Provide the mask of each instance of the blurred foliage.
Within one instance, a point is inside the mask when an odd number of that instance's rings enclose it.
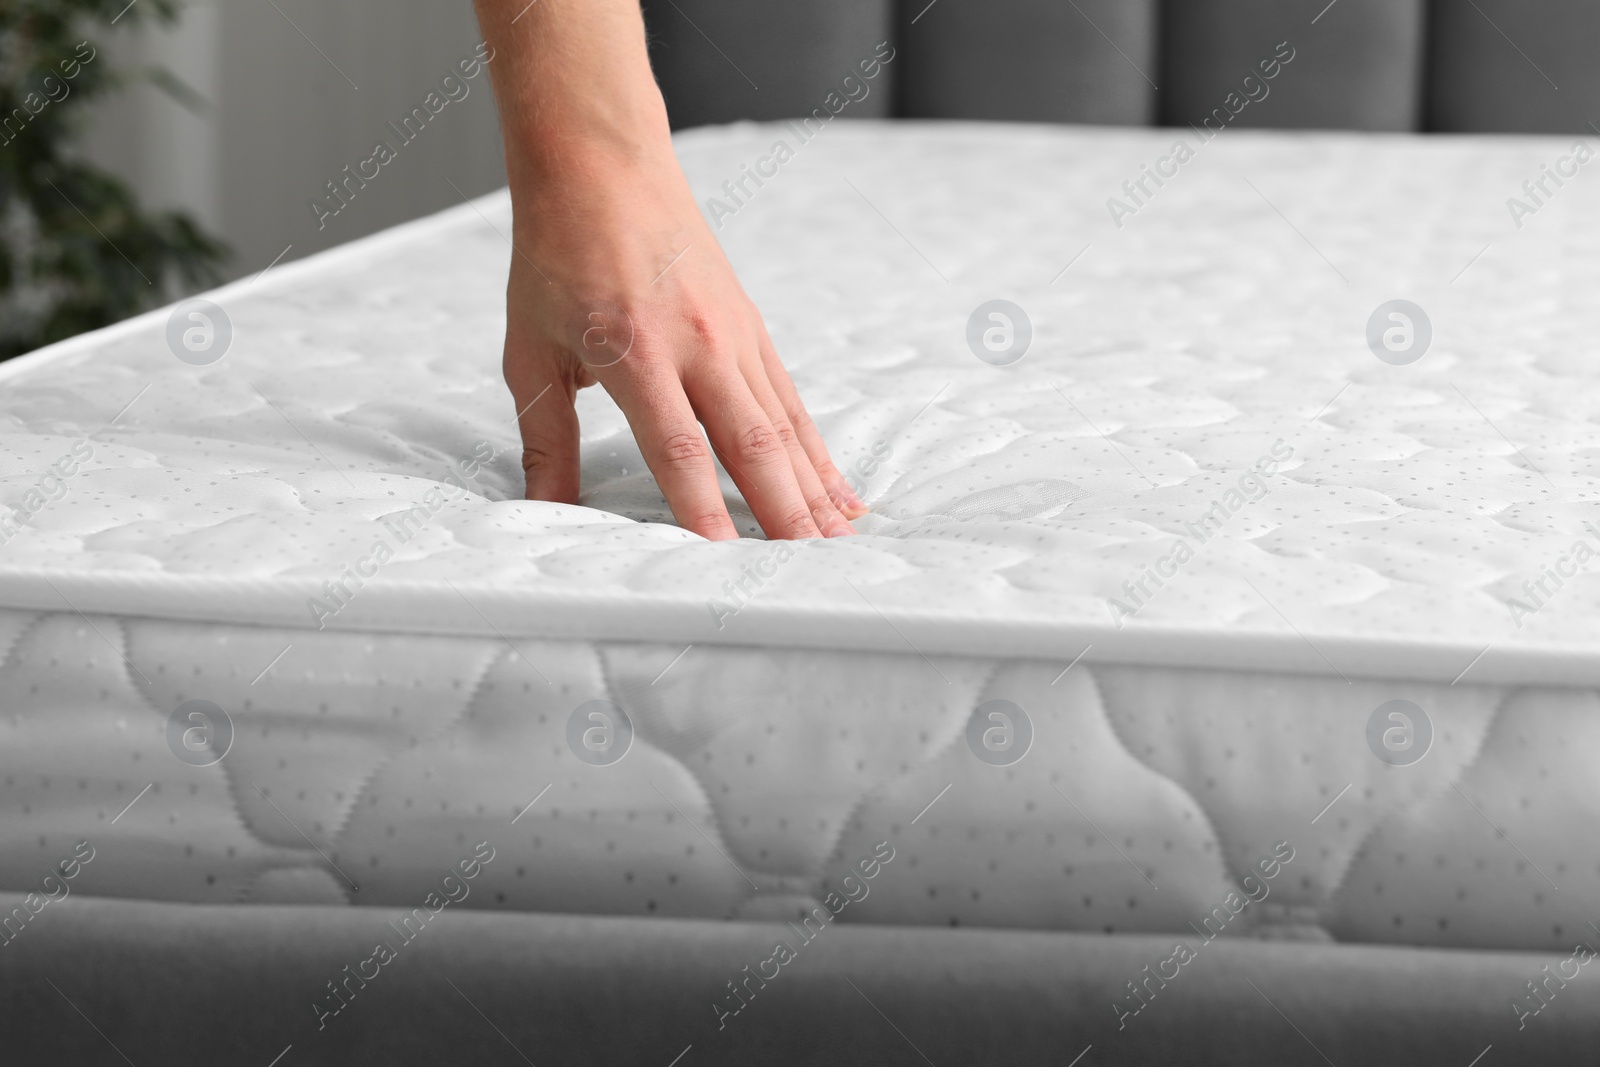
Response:
[[[143,211],[130,189],[115,176],[82,160],[70,150],[92,102],[140,80],[152,83],[188,106],[197,106],[199,96],[163,69],[112,69],[96,36],[144,23],[171,24],[179,14],[173,0],[0,0],[0,360],[118,320],[172,299],[180,286],[190,289],[216,283],[227,249],[183,213]]]

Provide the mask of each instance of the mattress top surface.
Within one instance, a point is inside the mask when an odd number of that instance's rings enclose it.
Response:
[[[746,540],[712,544],[675,527],[619,411],[599,388],[583,391],[583,505],[522,501],[513,405],[499,375],[510,205],[504,192],[209,293],[232,327],[226,356],[201,367],[175,357],[165,309],[0,366],[0,605],[315,628],[836,647],[917,653],[1251,666],[1269,670],[1496,681],[1600,681],[1600,586],[1586,570],[1600,557],[1595,459],[1600,452],[1593,185],[1570,139],[1404,137],[1043,127],[839,122],[809,138],[787,124],[716,127],[678,136],[682,162],[835,457],[873,508],[854,538],[781,546],[764,541],[726,476],[723,485]],[[326,590],[353,569],[364,574],[334,612]],[[728,189],[749,167],[769,176]],[[995,299],[1022,309],[990,319]]]

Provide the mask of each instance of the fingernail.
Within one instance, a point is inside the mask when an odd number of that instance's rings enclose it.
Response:
[[[832,525],[826,530],[827,537],[854,536],[858,532],[847,522],[841,521]]]
[[[869,508],[846,483],[841,482],[834,491],[839,498],[840,510],[852,519],[868,512]]]

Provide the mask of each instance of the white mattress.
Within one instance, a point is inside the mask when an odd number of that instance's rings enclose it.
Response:
[[[729,587],[778,551],[758,539],[711,545],[674,527],[620,415],[599,389],[584,393],[584,507],[520,501],[512,407],[497,375],[510,207],[500,194],[209,294],[233,321],[233,349],[206,368],[173,358],[160,311],[0,366],[0,500],[16,508],[76,443],[94,456],[0,548],[0,890],[30,889],[82,837],[100,850],[79,891],[161,899],[413,904],[479,840],[499,850],[468,906],[713,916],[785,914],[816,900],[886,839],[897,857],[841,920],[1180,931],[1209,913],[1279,841],[1296,857],[1229,932],[1431,944],[1559,948],[1600,908],[1600,872],[1580,830],[1600,813],[1600,785],[1583,760],[1600,738],[1600,586],[1579,573],[1518,625],[1506,601],[1591,534],[1600,367],[1593,354],[1594,195],[1576,181],[1516,230],[1503,204],[1565,141],[1225,133],[1117,229],[1105,201],[1173,144],[1175,132],[856,122],[819,135],[718,232],[842,467],[876,458],[861,537],[800,545],[731,617]],[[495,456],[320,631],[308,603],[475,450]],[[685,167],[706,197],[790,132],[743,125],[679,136]],[[1125,591],[1272,450],[1290,458],[1142,605]],[[971,310],[997,296],[1024,306],[1035,331],[1028,355],[1008,368],[981,363],[964,341]],[[582,764],[565,742],[572,710],[592,698],[617,702],[633,720],[635,748],[609,767]],[[193,698],[225,708],[238,733],[221,763],[190,768],[167,750],[167,718]],[[977,760],[964,741],[976,707],[995,698],[1025,707],[1036,735],[1023,761],[1001,768]],[[1390,767],[1367,748],[1368,717],[1392,698],[1426,708],[1436,737],[1421,763]],[[1379,361],[1363,336],[1374,307],[1400,297],[1427,308],[1433,347],[1409,367]]]

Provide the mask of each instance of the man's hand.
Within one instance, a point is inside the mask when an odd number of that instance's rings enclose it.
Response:
[[[664,107],[649,70],[638,0],[476,0],[481,24],[497,58],[491,66],[501,110],[515,212],[504,372],[518,409],[528,498],[575,503],[579,492],[579,426],[574,406],[575,390],[599,381],[622,409],[674,515],[683,527],[713,540],[738,537],[723,500],[712,456],[722,462],[769,538],[795,538],[852,534],[848,520],[867,510],[832,463],[761,321],[702,217],[673,154]]]

